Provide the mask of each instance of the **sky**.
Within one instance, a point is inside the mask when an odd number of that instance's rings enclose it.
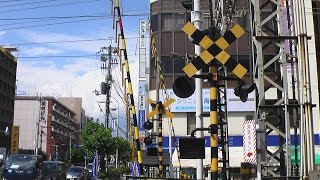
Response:
[[[14,54],[17,58],[17,91],[24,91],[28,93],[32,93],[37,92],[46,95],[50,95],[56,97],[82,97],[82,102],[87,116],[102,120],[104,119],[104,110],[101,111],[97,102],[105,100],[105,96],[96,96],[93,92],[95,89],[100,90],[100,83],[104,81],[105,77],[101,70],[100,58],[97,54],[101,47],[111,45],[116,46],[115,39],[116,32],[113,28],[112,4],[110,0],[0,0],[0,44],[5,47],[15,47],[19,50]],[[143,19],[148,21],[149,11],[149,0],[120,0],[120,6],[123,17],[124,34],[126,38],[126,42],[134,95],[137,96],[138,76],[138,53],[137,48],[139,28],[139,20]],[[121,86],[121,77],[119,71],[119,66],[113,68],[112,73],[115,77],[115,81],[120,81]],[[119,103],[120,110],[124,105],[121,99],[113,89],[112,95]],[[120,124],[124,125],[124,116],[123,110],[119,112],[120,116]],[[116,108],[118,105],[116,101],[112,101],[111,106]],[[101,108],[104,109],[104,104],[100,104]]]

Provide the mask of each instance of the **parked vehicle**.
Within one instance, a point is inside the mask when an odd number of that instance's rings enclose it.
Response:
[[[39,180],[43,178],[43,161],[41,156],[37,156],[29,154],[12,154],[7,157],[7,158],[3,172],[3,175],[4,179],[9,180],[18,180],[16,179],[31,180]]]
[[[86,167],[86,171],[87,169],[91,176],[92,172],[92,167],[93,163],[88,163]]]
[[[45,161],[43,162],[44,166],[43,179],[46,180],[65,180],[66,178],[66,166],[64,162],[60,161]]]
[[[66,179],[69,180],[89,180],[90,178],[89,173],[84,167],[80,166],[73,166],[69,167],[66,173]]]

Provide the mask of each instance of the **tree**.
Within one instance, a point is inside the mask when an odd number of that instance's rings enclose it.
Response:
[[[82,131],[82,140],[83,146],[88,156],[88,157],[92,157],[95,152],[97,151],[102,160],[100,164],[101,169],[105,172],[105,164],[103,160],[104,158],[107,154],[111,154],[114,150],[115,145],[112,137],[111,130],[106,128],[101,124],[100,123],[89,120],[85,123],[84,129]]]
[[[72,148],[71,153],[71,158],[72,156],[71,163],[76,164],[85,164],[83,163],[84,159],[84,158],[86,155],[85,151],[83,147],[75,147],[77,148]],[[70,149],[68,149],[68,155],[69,155],[66,160],[66,161],[69,160],[70,156]]]
[[[131,153],[130,145],[129,141],[122,137],[115,137],[114,139],[115,149],[113,153],[114,154],[116,154],[116,149],[118,149],[118,156],[119,162],[123,162],[121,163],[125,164],[130,161]]]

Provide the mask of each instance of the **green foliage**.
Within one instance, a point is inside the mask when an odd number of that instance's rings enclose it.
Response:
[[[107,155],[116,155],[116,151],[118,148],[118,159],[119,165],[126,165],[130,160],[131,154],[130,145],[129,141],[121,137],[112,137],[112,133],[110,129],[106,129],[103,124],[99,124],[99,120],[95,121],[94,122],[93,118],[87,120],[81,133],[82,141],[83,148],[89,160],[97,150],[102,160]],[[104,161],[101,161],[100,166],[103,172],[106,169],[104,165]]]
[[[120,179],[120,176],[125,173],[130,173],[130,169],[126,167],[122,166],[120,168],[116,168],[112,167],[108,168],[108,170],[106,174],[106,178],[109,179]]]
[[[119,162],[123,162],[125,163],[130,161],[131,154],[130,145],[129,141],[122,137],[115,137],[114,139],[115,149],[113,153],[114,154],[116,154],[116,149],[118,149]]]
[[[106,129],[103,125],[93,121],[87,121],[85,124],[84,128],[82,131],[82,143],[84,148],[87,153],[88,157],[92,157],[93,153],[97,150],[99,155],[100,154],[110,154],[114,148],[114,144],[112,136],[111,131],[110,129]]]
[[[76,164],[84,164],[84,156],[86,155],[85,151],[83,147],[75,147],[77,148],[72,148],[71,153],[72,156],[71,163]],[[70,157],[69,158],[70,154],[69,156],[70,152],[70,149],[68,149],[68,154],[67,161],[68,161]]]

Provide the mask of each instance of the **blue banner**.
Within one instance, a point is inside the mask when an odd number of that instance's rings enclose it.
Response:
[[[98,164],[97,159],[97,155],[95,152],[92,166],[92,169],[91,180],[95,180],[97,176],[97,168]]]
[[[138,162],[134,163],[136,162],[132,162],[131,165],[131,173],[133,177],[140,177],[140,167]]]
[[[144,131],[145,129],[144,128],[144,124],[146,119],[145,110],[139,110],[139,131]]]

